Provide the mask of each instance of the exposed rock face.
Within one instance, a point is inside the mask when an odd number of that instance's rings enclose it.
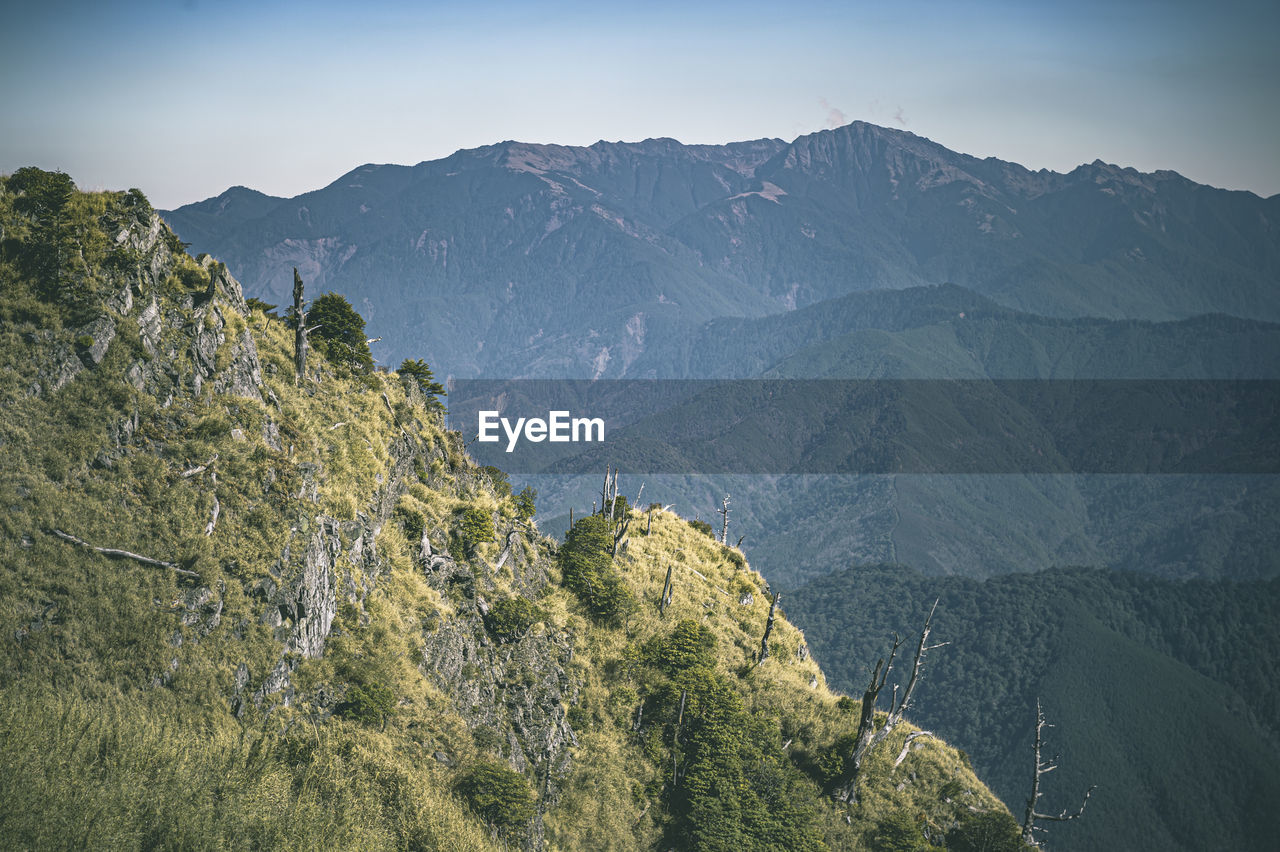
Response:
[[[84,341],[81,345],[83,349],[83,357],[89,362],[85,366],[92,366],[101,363],[111,342],[115,338],[116,330],[115,324],[108,316],[101,316],[94,320],[77,331],[78,341]]]
[[[536,627],[518,640],[500,643],[486,632],[483,617],[488,607],[477,587],[492,585],[489,568],[484,562],[470,567],[437,553],[425,556],[429,584],[456,601],[457,614],[424,639],[422,671],[451,698],[456,709],[473,730],[484,729],[495,735],[510,766],[534,778],[544,808],[554,803],[571,768],[570,748],[577,743],[563,708],[576,704],[582,685],[569,669],[574,649],[571,635]],[[522,559],[517,548],[507,550],[516,555],[512,567],[518,582],[534,593],[548,581],[543,551],[530,563]],[[528,849],[542,849],[545,841],[540,813],[533,821],[525,844]]]
[[[163,310],[160,297],[181,262],[168,245],[160,218],[154,214],[146,224],[136,224],[121,231],[115,242],[132,249],[138,259],[133,270],[113,272],[109,281],[114,292],[104,300],[104,313],[80,327],[57,334],[46,331],[32,335],[31,342],[39,349],[43,367],[30,391],[34,395],[48,395],[62,389],[84,369],[100,366],[119,337],[123,324],[135,326],[144,351],[125,371],[132,386],[169,404],[180,394],[200,395],[204,383],[212,379],[214,391],[261,399],[261,369],[254,340],[240,322],[233,333],[231,314],[241,318],[248,312],[240,285],[222,265],[206,257],[199,263],[210,283],[203,292],[166,293]]]
[[[77,356],[72,345],[64,341],[53,341],[53,333],[47,330],[30,335],[29,340],[36,348],[44,350],[37,381],[30,387],[29,392],[36,396],[53,393],[59,390],[76,377],[83,368],[83,364]]]

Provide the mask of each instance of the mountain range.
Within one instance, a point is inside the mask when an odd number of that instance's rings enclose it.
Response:
[[[312,287],[343,292],[384,337],[376,354],[391,364],[406,356],[424,357],[448,375],[500,377],[676,377],[682,367],[706,378],[732,374],[732,361],[681,364],[677,353],[713,319],[767,317],[864,291],[953,282],[1006,307],[1051,317],[1172,320],[1213,313],[1280,321],[1280,199],[1202,187],[1170,171],[1147,174],[1098,162],[1062,174],[959,154],[911,133],[857,122],[785,142],[774,139],[710,146],[683,145],[671,139],[574,147],[503,142],[412,166],[364,165],[313,192],[283,200],[237,186],[211,199],[161,213],[185,241],[222,259],[243,278],[248,294],[270,301],[285,301],[295,265]]]

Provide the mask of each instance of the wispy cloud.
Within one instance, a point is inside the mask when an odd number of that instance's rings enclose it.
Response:
[[[843,111],[833,106],[824,98],[819,98],[819,102],[822,108],[827,110],[827,127],[831,129],[845,125],[849,123],[849,119]]]
[[[909,121],[905,116],[903,108],[898,105],[892,117],[895,122],[904,127],[908,125]]]

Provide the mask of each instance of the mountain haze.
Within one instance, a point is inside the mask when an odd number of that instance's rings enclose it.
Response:
[[[1046,315],[1164,320],[1213,313],[1280,320],[1280,200],[1200,186],[1172,172],[1143,173],[1098,162],[1061,174],[959,154],[911,133],[858,122],[793,140],[762,140],[718,146],[686,146],[669,139],[575,147],[506,142],[411,166],[365,165],[319,190],[285,200],[240,189],[163,214],[184,240],[225,260],[245,281],[248,294],[280,302],[290,288],[293,265],[316,287],[346,294],[384,333],[383,359],[393,363],[413,351],[455,375],[528,376],[670,376],[663,354],[692,329],[718,316],[754,317],[794,309],[859,291],[953,282],[1010,307]]]

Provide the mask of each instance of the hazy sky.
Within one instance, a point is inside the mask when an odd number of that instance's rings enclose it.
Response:
[[[31,164],[67,171],[83,189],[141,187],[159,208],[178,206],[242,184],[276,195],[292,195],[324,185],[366,162],[414,163],[506,139],[573,144],[667,136],[695,144],[800,135],[857,119],[912,131],[959,151],[1063,171],[1096,158],[1145,170],[1172,169],[1203,183],[1271,195],[1280,191],[1280,3],[1237,0],[1217,3],[1116,0],[1105,2],[894,2],[532,3],[286,2],[267,0],[155,0],[129,3],[33,1],[0,17],[0,172]]]

